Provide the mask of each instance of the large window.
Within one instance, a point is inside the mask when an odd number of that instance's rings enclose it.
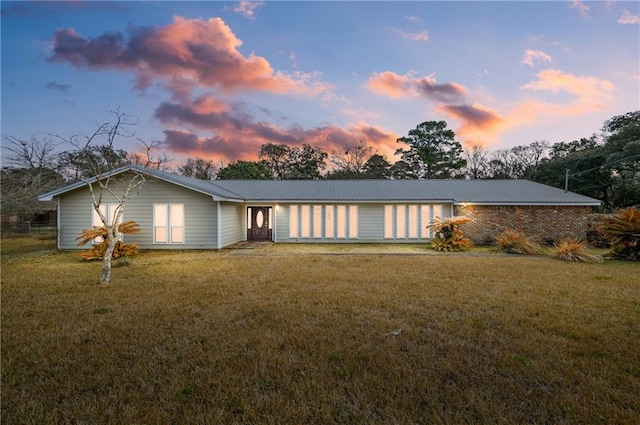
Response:
[[[166,204],[154,204],[154,243],[159,244],[173,244],[184,243],[184,204]]]
[[[358,238],[358,207],[355,205],[289,205],[289,238],[338,239],[354,239]]]
[[[433,236],[431,230],[426,228],[435,217],[442,217],[443,213],[443,205],[385,205],[384,210],[384,239],[408,239],[429,238]]]
[[[115,211],[118,206],[118,203],[102,203],[99,207],[100,212],[106,217],[107,223],[111,224],[115,215]],[[92,227],[104,227],[104,224],[96,210],[92,207]],[[103,241],[102,237],[98,237],[93,240],[93,244],[99,244]],[[122,223],[124,217],[121,215],[118,221],[118,224]],[[122,234],[119,239],[120,241],[122,238]]]

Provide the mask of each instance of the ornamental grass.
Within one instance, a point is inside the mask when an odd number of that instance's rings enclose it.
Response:
[[[555,243],[552,252],[553,257],[566,261],[576,262],[598,263],[602,260],[598,257],[589,253],[587,243],[584,241],[578,240],[571,238],[563,238]]]
[[[498,251],[514,254],[525,255],[539,255],[543,253],[543,249],[542,248],[535,238],[526,235],[522,232],[512,229],[508,229],[496,236],[494,240],[494,245]]]

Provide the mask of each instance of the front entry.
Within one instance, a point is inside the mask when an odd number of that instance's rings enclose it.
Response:
[[[248,218],[249,216],[247,234],[247,240],[254,241],[272,241],[272,232],[270,218],[271,207],[248,207]]]

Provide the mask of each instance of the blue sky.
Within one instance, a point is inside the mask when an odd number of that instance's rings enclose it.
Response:
[[[478,144],[493,150],[544,140],[553,143],[591,136],[610,117],[640,108],[640,11],[639,2],[521,1],[497,2],[377,2],[292,2],[2,2],[2,135],[21,138],[48,132],[65,136],[91,131],[117,109],[140,118],[135,137],[148,142],[155,141],[171,158],[199,157],[217,160],[255,159],[262,143],[311,144],[330,152],[349,142],[363,139],[392,161],[397,139],[425,120],[445,120],[466,148]],[[120,146],[132,153],[140,148],[137,140],[124,140]]]

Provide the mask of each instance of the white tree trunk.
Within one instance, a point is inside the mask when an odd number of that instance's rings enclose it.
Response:
[[[107,248],[104,254],[102,272],[100,280],[100,284],[106,284],[110,283],[111,277],[111,271],[112,267],[111,263],[114,250],[118,239],[117,222],[110,226],[106,228],[108,229],[107,236]]]

